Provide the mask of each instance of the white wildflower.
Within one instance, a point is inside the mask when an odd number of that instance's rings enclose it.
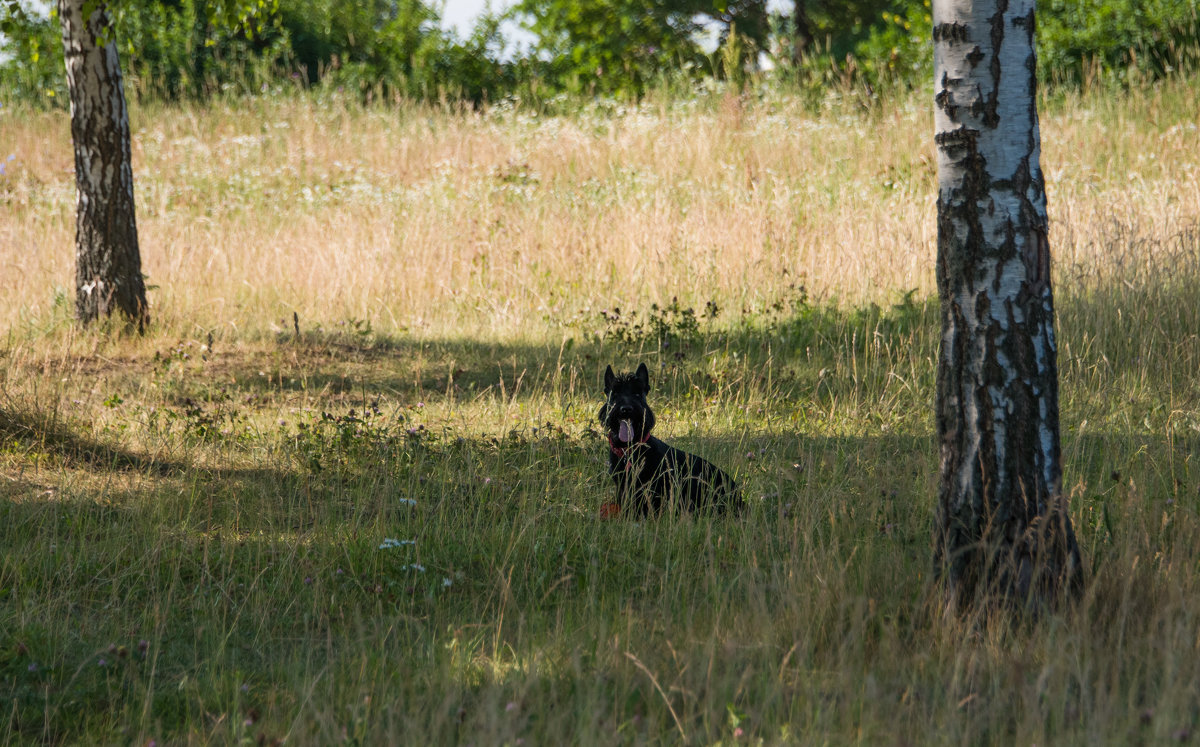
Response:
[[[393,538],[385,538],[378,548],[382,550],[416,544],[415,540],[397,540]]]

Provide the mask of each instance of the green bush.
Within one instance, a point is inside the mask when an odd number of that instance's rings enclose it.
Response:
[[[158,99],[203,98],[224,92],[251,93],[282,84],[344,88],[367,100],[380,97],[482,102],[514,95],[528,101],[565,92],[583,97],[597,93],[638,98],[651,89],[688,96],[698,81],[721,76],[742,84],[746,65],[762,50],[773,50],[778,68],[774,78],[791,81],[820,98],[832,87],[858,87],[871,98],[897,88],[927,87],[932,77],[931,13],[929,0],[808,0],[804,16],[769,14],[762,0],[673,0],[649,6],[634,0],[521,0],[507,17],[522,21],[538,40],[526,58],[502,60],[501,16],[485,15],[465,40],[440,28],[436,5],[428,0],[372,0],[360,4],[329,0],[281,0],[266,6],[252,34],[216,0],[149,0],[115,5],[115,33],[131,95]],[[1200,15],[1195,0],[1043,0],[1039,5],[1038,48],[1043,79],[1052,85],[1078,85],[1101,81],[1127,86],[1194,66],[1200,53]],[[57,17],[12,13],[10,4],[0,4],[5,33],[0,39],[0,96],[53,106],[67,104]],[[722,47],[716,54],[703,54],[697,36],[705,25],[714,27]],[[798,60],[792,54],[800,38],[808,39]]]
[[[437,14],[418,0],[380,1],[361,3],[332,2],[328,0],[283,0],[279,5],[279,25],[286,40],[292,63],[308,84],[323,82],[367,91],[379,87],[409,92],[431,44],[436,44],[438,35],[431,30],[437,20]]]
[[[924,85],[932,79],[933,62],[931,9],[929,0],[910,4],[900,12],[884,12],[868,38],[856,46],[855,55],[863,72],[875,87],[885,87],[890,83],[910,85]]]
[[[1040,63],[1044,76],[1061,83],[1080,83],[1096,77],[1129,83],[1131,73],[1141,77],[1157,77],[1193,62],[1200,42],[1200,24],[1195,0],[1042,0],[1038,30]]]
[[[1163,76],[1171,71],[1193,65],[1200,50],[1200,23],[1195,0],[1042,0],[1038,6],[1038,50],[1040,75],[1050,85],[1077,85],[1099,79],[1124,85]],[[856,81],[882,91],[894,86],[917,87],[928,86],[933,76],[930,0],[909,0],[898,10],[881,12],[864,40],[856,42],[848,55],[834,39],[822,53],[810,56],[800,67],[800,76],[825,81]]]
[[[0,51],[9,58],[0,63],[0,95],[7,99],[40,102],[46,105],[60,104],[64,106],[68,104],[62,49],[61,32],[56,14],[51,16],[19,15],[7,18],[6,28],[0,38]],[[0,7],[0,17],[6,12]]]
[[[160,99],[202,98],[240,84],[239,88],[255,90],[272,74],[271,63],[286,54],[286,40],[271,26],[253,37],[240,24],[232,25],[214,19],[215,7],[206,0],[161,0],[157,2],[120,4],[114,18],[117,43],[125,72],[136,95]]]
[[[499,46],[497,17],[482,17],[472,35],[463,41],[439,28],[437,12],[421,0],[378,0],[366,3],[349,3],[336,0],[280,0],[252,33],[237,20],[219,17],[220,6],[210,0],[154,0],[142,3],[121,3],[114,12],[115,37],[130,95],[157,99],[204,98],[221,92],[248,93],[279,83],[344,87],[368,97],[383,95],[429,99],[448,98],[478,101],[500,98],[517,87],[516,65],[498,61],[493,51]],[[9,58],[0,64],[0,95],[48,105],[66,104],[60,33],[55,12],[44,18],[29,14],[10,14],[7,6],[0,6],[8,27],[0,48]]]

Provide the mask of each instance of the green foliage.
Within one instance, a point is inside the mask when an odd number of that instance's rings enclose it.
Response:
[[[113,8],[114,36],[131,92],[157,99],[202,98],[226,92],[254,93],[281,85],[322,85],[351,89],[364,97],[401,96],[430,100],[446,97],[477,102],[499,98],[519,87],[516,72],[522,66],[499,61],[499,17],[485,15],[465,40],[440,29],[434,8],[422,0],[379,0],[367,3],[348,3],[335,0],[302,0],[222,2],[218,0],[149,0],[137,3],[118,3]],[[0,64],[0,87],[8,97],[65,106],[60,33],[56,14],[44,18],[0,4],[0,17],[7,31],[0,47],[11,59]]]
[[[0,6],[0,17],[3,21],[3,35],[0,39],[0,51],[10,56],[8,60],[0,63],[0,94],[14,99],[68,105],[63,59],[61,31],[56,12],[51,12],[47,17],[21,12],[16,4],[10,3]]]
[[[1131,84],[1147,77],[1154,78],[1194,62],[1200,40],[1200,10],[1194,0],[1043,0],[1039,5],[1038,45],[1039,63],[1044,75],[1056,82],[1078,83],[1098,78]]]
[[[1047,0],[1038,4],[1038,38],[1039,72],[1044,81],[1053,85],[1074,85],[1091,80],[1106,80],[1124,84],[1151,79],[1194,64],[1200,43],[1200,12],[1192,0]],[[930,0],[902,0],[876,9],[874,15],[856,18],[819,16],[818,30],[829,24],[840,31],[828,34],[824,46],[820,40],[800,64],[801,79],[829,84],[860,82],[883,92],[894,86],[923,87],[932,77],[932,60]]]
[[[904,13],[912,0],[799,0],[798,7],[793,9],[786,25],[787,32],[794,41],[789,51],[811,56],[815,53],[825,53],[837,59],[856,54],[858,44],[887,25],[889,16]]]
[[[347,85],[363,91],[374,85],[405,91],[428,52],[429,45],[437,42],[437,35],[430,32],[430,25],[436,23],[436,14],[419,0],[401,0],[397,3],[378,0],[362,3],[330,2],[326,0],[285,0],[281,3],[279,23],[286,38],[293,61],[310,84],[322,81],[334,85]]]
[[[879,22],[865,39],[856,44],[854,54],[868,80],[877,87],[884,88],[890,84],[923,85],[932,78],[932,25],[930,0],[910,3],[898,11],[880,13]]]
[[[285,50],[272,26],[264,27],[261,19],[249,20],[233,17],[207,0],[166,0],[153,2],[121,4],[115,12],[116,41],[125,71],[134,92],[142,96],[171,99],[183,97],[201,98],[242,83],[242,90],[252,90],[271,76],[261,63],[282,55]]]
[[[795,83],[821,97],[829,90],[858,87],[872,97],[892,89],[925,86],[932,72],[930,0],[805,0],[782,15],[770,13],[764,0],[522,0],[505,15],[485,14],[465,39],[439,28],[437,6],[427,0],[372,0],[363,4],[324,0],[149,0],[113,5],[115,36],[132,92],[154,98],[202,98],[225,92],[244,94],[290,86],[324,86],[350,90],[365,99],[396,98],[482,102],[513,96],[533,102],[558,93],[639,98],[651,89],[691,92],[699,80],[718,78],[743,88],[764,53],[773,61],[776,80]],[[1194,65],[1200,45],[1200,11],[1192,0],[1047,0],[1039,6],[1039,51],[1042,76],[1050,83],[1072,85],[1101,79],[1125,85]],[[3,0],[0,15],[5,32],[0,48],[10,58],[0,64],[0,96],[65,106],[57,16],[42,17],[22,11],[16,0]],[[518,19],[536,38],[524,57],[504,58],[501,22]]]
[[[546,75],[556,86],[570,91],[586,93],[593,92],[638,95],[667,67],[683,70],[685,75],[698,73],[707,67],[707,60],[693,39],[702,29],[696,18],[696,1],[686,0],[650,4],[639,0],[524,0],[515,7],[527,27],[537,38],[535,53],[547,60]]]
[[[509,94],[529,87],[535,80],[534,67],[529,60],[502,61],[499,56],[504,43],[500,33],[501,17],[490,13],[478,18],[470,35],[461,40],[452,35],[441,35],[435,44],[426,45],[416,89],[410,88],[409,94],[419,98],[445,97],[454,100],[465,100],[477,104],[487,101],[497,101]]]
[[[709,300],[699,317],[692,307],[682,306],[676,297],[670,303],[662,306],[651,304],[648,312],[642,313],[636,310],[606,309],[599,312],[602,327],[598,330],[590,330],[581,324],[577,324],[588,338],[617,344],[626,353],[633,354],[648,348],[657,349],[682,360],[693,345],[700,341],[702,324],[707,328],[719,314],[719,307],[714,301]]]

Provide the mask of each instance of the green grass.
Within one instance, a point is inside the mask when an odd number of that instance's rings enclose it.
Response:
[[[784,315],[756,314],[695,334],[677,356],[632,351],[634,344],[504,345],[380,336],[280,335],[205,356],[173,352],[96,371],[73,359],[52,389],[91,398],[50,411],[11,399],[4,412],[0,673],[12,696],[9,737],[53,741],[227,741],[286,738],[289,742],[544,742],[743,741],[966,743],[1156,741],[1195,724],[1198,501],[1196,381],[1169,368],[1137,364],[1132,346],[1107,336],[1114,314],[1088,314],[1096,298],[1062,300],[1067,349],[1092,343],[1084,361],[1064,354],[1067,472],[1075,519],[1092,573],[1079,607],[1030,625],[999,619],[945,619],[929,580],[935,463],[930,417],[936,314],[923,302],[851,312],[809,307]],[[664,433],[735,471],[753,505],[743,518],[600,521],[596,509],[610,493],[594,418],[601,361],[651,360]],[[1181,343],[1161,360],[1196,360],[1195,312],[1173,317]],[[105,414],[93,422],[75,413],[98,401]]]
[[[831,288],[811,299],[790,277],[713,248],[714,265],[736,290],[710,293],[702,272],[671,303],[669,286],[615,300],[624,265],[609,267],[598,291],[578,282],[588,261],[567,254],[536,275],[529,217],[552,212],[566,244],[636,203],[654,205],[631,240],[663,253],[653,220],[727,211],[741,227],[795,213],[796,223],[766,230],[764,244],[812,222],[799,241],[817,246],[823,233],[887,234],[890,248],[922,228],[835,224],[818,206],[850,199],[837,185],[866,167],[840,161],[764,209],[736,157],[726,184],[721,157],[694,183],[664,162],[630,182],[641,148],[612,149],[608,130],[574,137],[609,166],[580,160],[578,180],[608,197],[556,214],[576,182],[532,157],[544,183],[565,182],[556,193],[496,197],[464,181],[461,213],[496,211],[508,227],[463,245],[453,264],[490,251],[497,261],[464,293],[440,291],[434,266],[419,281],[445,306],[429,312],[382,305],[365,317],[339,295],[353,267],[327,295],[303,261],[273,271],[307,293],[295,326],[272,277],[204,269],[202,252],[153,260],[182,263],[154,307],[159,321],[146,339],[75,329],[32,270],[11,282],[0,395],[0,743],[464,743],[485,744],[740,743],[859,744],[1163,744],[1188,740],[1200,726],[1200,423],[1200,200],[1195,173],[1195,90],[1134,97],[1140,118],[1111,103],[1085,99],[1052,105],[1046,127],[1076,140],[1113,137],[1137,178],[1071,161],[1050,197],[1055,223],[1065,486],[1089,573],[1080,602],[1031,622],[1002,615],[947,615],[930,577],[937,460],[932,421],[938,308],[923,289],[928,267],[865,294]],[[733,472],[751,503],[743,517],[601,521],[597,510],[613,493],[596,418],[605,363],[627,369],[648,362],[662,435]],[[201,229],[234,268],[239,234],[282,231],[262,197],[236,212],[163,198],[146,221],[150,236]],[[70,212],[48,155],[44,169],[10,183],[0,233],[27,238],[29,224],[66,235]],[[884,174],[901,184],[886,197],[919,212],[928,175],[916,158]],[[150,116],[149,129],[232,127],[227,112],[167,111]],[[437,128],[492,128],[497,152],[546,125],[447,118]],[[147,174],[146,194],[184,195],[220,173]],[[352,113],[366,143],[393,137],[382,112]],[[811,137],[840,139],[869,117],[817,121]],[[362,282],[420,297],[404,280],[382,272]],[[672,126],[694,135],[720,123],[683,113]],[[501,274],[502,257],[515,244],[528,275]],[[1139,162],[1133,140],[1153,155],[1156,142],[1176,156]],[[873,247],[854,245],[851,265],[870,268]],[[750,106],[747,127],[771,125]],[[335,201],[324,216],[360,208]],[[700,182],[690,204],[669,206]],[[300,188],[279,170],[277,188]]]

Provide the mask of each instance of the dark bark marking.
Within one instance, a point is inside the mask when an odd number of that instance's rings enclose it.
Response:
[[[988,20],[992,49],[989,70],[992,81],[992,86],[986,98],[982,119],[984,125],[990,128],[994,128],[999,124],[998,105],[1001,77],[1000,52],[1004,37],[1004,13],[1007,8],[1007,0],[1001,0],[997,4],[997,13]]]
[[[1028,145],[1030,154],[1038,147],[1038,119],[1036,103],[1038,86],[1037,75],[1036,28],[1036,14],[1035,9],[1031,8],[1027,16],[1023,17],[1020,24],[1014,18],[1014,25],[1022,25],[1027,28],[1029,54],[1026,59],[1025,65],[1030,102],[1030,115],[1033,125],[1030,129],[1030,141]],[[1044,191],[1043,186],[1038,189]]]
[[[951,131],[936,133],[935,142],[939,147],[947,149],[955,149],[964,148],[972,152],[976,151],[976,146],[980,131],[963,126]]]
[[[1025,28],[1027,32],[1031,47],[1032,47],[1036,31],[1036,13],[1034,8],[1031,8],[1028,14],[1024,16],[1018,16],[1014,17],[1012,22],[1015,27]]]
[[[944,88],[935,95],[935,104],[945,112],[948,118],[952,121],[957,121],[958,106],[953,103],[953,96],[948,89]],[[942,84],[945,85],[945,79]]]
[[[1039,296],[1043,295],[1043,291],[1051,291],[1050,258],[1050,252],[1048,238],[1046,230],[1040,227],[1034,227],[1026,245],[1033,245],[1032,257],[1027,256],[1026,263],[1033,271],[1031,276],[1032,290]]]
[[[981,89],[976,85],[976,94],[972,101],[970,108],[971,115],[976,118],[986,120],[986,115],[989,109],[989,106],[993,106],[984,95]]]
[[[938,24],[932,29],[932,35],[934,43],[944,41],[954,43],[966,43],[969,39],[969,29],[966,25],[955,22]]]

